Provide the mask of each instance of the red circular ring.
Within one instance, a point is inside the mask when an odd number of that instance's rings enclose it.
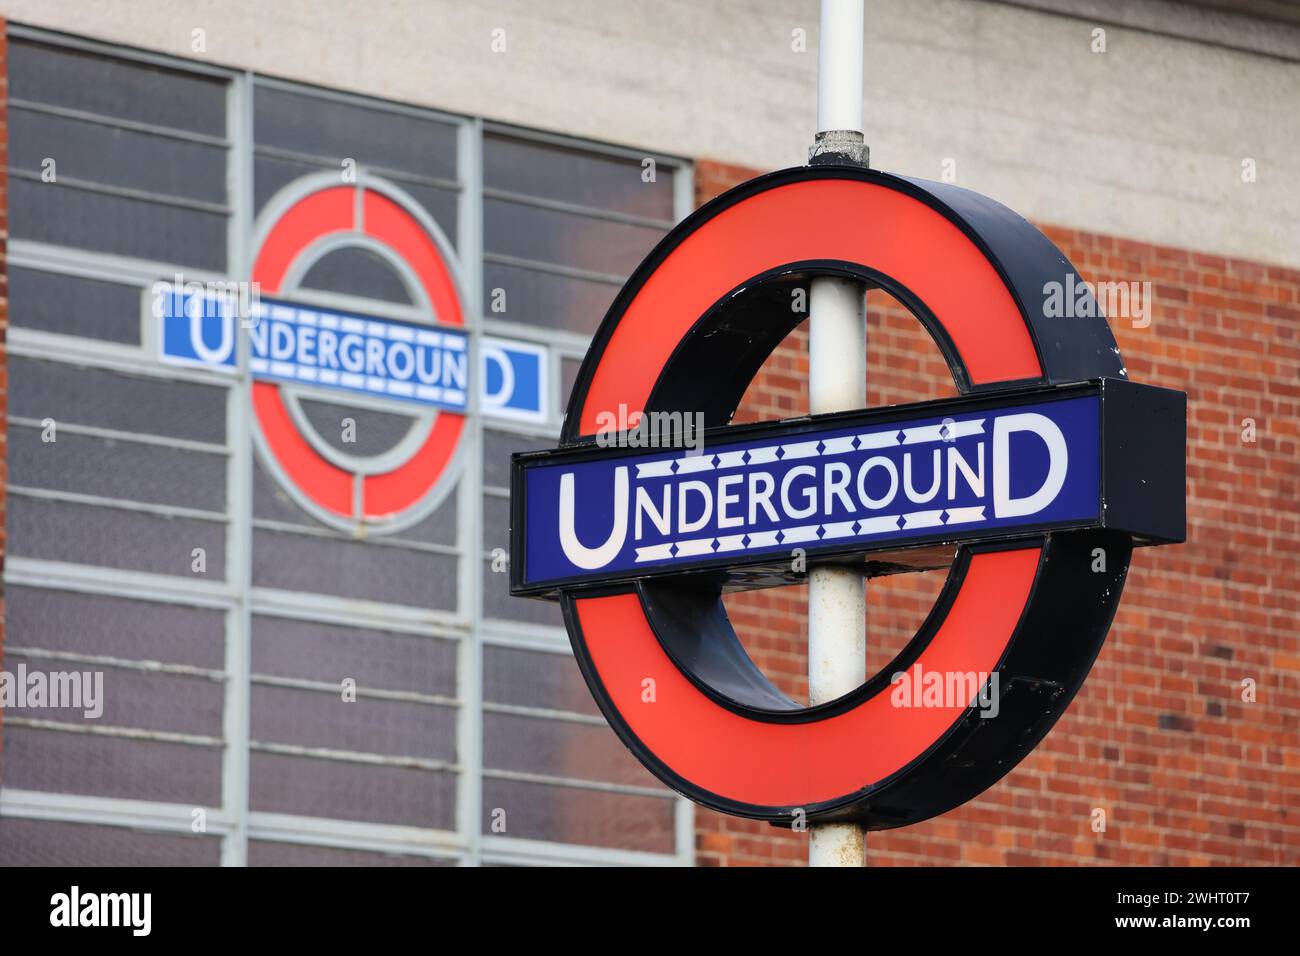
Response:
[[[973,385],[1038,378],[1043,373],[1029,329],[1002,276],[978,246],[948,218],[911,195],[875,183],[830,178],[781,184],[750,195],[705,220],[666,256],[628,304],[600,356],[581,409],[581,432],[594,433],[598,413],[625,404],[629,411],[643,410],[666,363],[696,320],[732,290],[787,263],[826,260],[864,265],[899,282],[929,307],[966,366]],[[837,800],[874,786],[919,758],[959,719],[966,708],[895,708],[882,692],[835,716],[801,723],[755,720],[719,704],[687,679],[658,642],[638,595],[632,590],[611,596],[569,598],[593,672],[627,731],[675,778],[695,791],[761,810]],[[946,616],[919,659],[925,671],[991,673],[1007,649],[1031,593],[1042,548],[1032,547],[973,555]],[[655,680],[655,703],[643,699],[646,678]]]
[[[456,285],[434,239],[410,212],[380,192],[364,187],[328,186],[302,197],[280,216],[256,251],[251,279],[271,295],[279,290],[292,264],[305,249],[324,237],[337,234],[366,236],[389,247],[413,270],[441,323],[458,326],[465,324]],[[267,448],[282,471],[307,498],[322,509],[344,517],[355,517],[353,494],[355,476],[324,458],[301,434],[285,406],[279,383],[253,382],[252,395],[255,417]],[[406,462],[389,472],[362,478],[361,518],[376,520],[399,513],[422,499],[441,477],[456,450],[466,421],[463,414],[440,409],[427,439]],[[362,189],[360,224],[357,220],[357,188]]]

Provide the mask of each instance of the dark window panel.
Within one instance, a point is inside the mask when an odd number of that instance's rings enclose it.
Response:
[[[11,425],[9,432],[11,484],[114,498],[224,512],[226,505],[226,457],[222,455],[69,433],[60,434],[54,442],[42,442],[42,428]]]
[[[223,272],[227,262],[227,218],[225,214],[100,193],[67,185],[11,178],[9,184],[12,237]]]
[[[161,195],[224,204],[227,198],[227,152],[226,147],[192,142],[13,107],[10,111],[10,167],[41,174],[46,157],[54,160],[57,177],[80,180]]]
[[[9,357],[10,414],[19,417],[97,427],[220,444],[226,441],[226,388],[186,383],[23,357]]]
[[[346,677],[355,679],[358,687],[413,692],[450,697],[456,695],[456,644],[449,640],[418,635],[356,628],[284,618],[257,616],[252,619],[252,672],[277,677],[339,683]]]
[[[24,41],[11,41],[8,48],[8,77],[11,97],[97,114],[113,118],[171,128],[221,138],[226,136],[226,81],[85,52]]]
[[[411,304],[411,298],[401,277],[389,262],[372,250],[360,247],[347,247],[333,250],[320,258],[311,266],[300,284],[303,288],[370,298],[392,303]]]
[[[506,497],[485,495],[483,499],[483,549],[490,553],[493,549],[500,548],[508,552],[510,541],[510,501]]]
[[[259,742],[437,760],[451,762],[455,760],[456,709],[414,702],[381,699],[359,695],[354,701],[344,701],[340,692],[300,689],[254,683],[252,688],[250,710],[251,738]]]
[[[563,619],[557,602],[546,600],[512,597],[509,592],[509,573],[492,571],[491,561],[485,561],[483,585],[483,614],[488,617],[529,624],[563,627]]]
[[[250,805],[253,812],[269,812],[451,830],[455,828],[455,774],[413,768],[367,764],[257,752],[250,754]]]
[[[669,222],[674,222],[673,169],[658,165],[653,183],[644,182],[642,160],[609,156],[499,135],[489,135],[484,138],[484,185],[488,187]]]
[[[47,730],[6,725],[4,747],[0,755],[0,772],[6,788],[178,803],[194,806],[220,806],[222,748],[216,747]]]
[[[139,344],[141,336],[142,292],[140,287],[12,266],[8,270],[10,303],[9,308],[10,323],[17,327],[134,345]]]
[[[576,663],[569,654],[527,650],[488,644],[483,649],[484,700],[493,703],[565,711],[596,716],[599,711],[583,679]]]
[[[665,230],[600,219],[508,201],[488,198],[484,200],[484,247],[486,252],[623,277],[630,274],[664,234]]]
[[[125,510],[26,498],[14,495],[8,501],[8,536],[12,554],[26,557],[221,581],[224,575],[225,524],[185,518],[173,518]],[[206,549],[206,574],[196,574],[191,570],[193,548]]]
[[[6,715],[97,726],[111,726],[222,737],[223,683],[202,677],[162,673],[152,673],[81,662],[51,659],[8,651],[5,658],[5,668],[11,671],[20,663],[26,663],[28,672],[39,671],[47,674],[63,672],[102,673],[102,695],[97,701],[103,712],[98,718],[86,717],[87,707],[6,708]],[[83,693],[94,688],[85,688],[83,679]]]
[[[301,398],[299,402],[305,416],[320,436],[331,446],[346,453],[364,458],[374,456],[391,449],[407,435],[416,420],[410,415],[388,412],[313,399]],[[354,442],[343,441],[344,419],[351,419],[355,424],[353,431]],[[405,407],[394,402],[393,408]]]
[[[618,284],[543,272],[528,268],[493,262],[484,262],[484,300],[487,305],[486,318],[578,333],[582,335],[593,335],[619,291]],[[491,307],[498,287],[505,293],[505,308],[503,312],[492,312]]]
[[[458,539],[458,512],[457,495],[453,492],[448,494],[433,512],[413,525],[393,534],[394,539],[430,544],[442,544],[454,546]]]
[[[582,362],[580,359],[562,358],[560,363],[561,369],[561,385],[560,404],[562,409],[567,409],[572,393],[577,381]]]
[[[517,435],[488,428],[483,430],[484,442],[484,484],[501,488],[509,488],[510,476],[510,458],[513,453],[554,447],[555,442],[545,438]]]
[[[457,594],[456,558],[452,556],[345,540],[255,529],[253,549],[253,585],[430,608],[455,609]]]
[[[324,846],[251,840],[248,845],[248,866],[253,867],[422,867],[455,866],[455,860],[424,857],[407,854],[384,853]]]
[[[259,213],[280,189],[302,176],[321,172],[327,170],[340,175],[339,184],[344,185],[341,177],[342,169],[341,165],[324,162],[311,162],[295,160],[280,157],[255,154],[254,161],[254,204]]]
[[[448,123],[404,113],[292,91],[256,86],[254,90],[254,138],[258,145],[270,146],[333,160],[352,158],[358,162],[432,178],[456,180],[457,128]]]
[[[483,833],[492,833],[493,811],[499,809],[505,812],[505,836],[510,837],[669,854],[673,852],[675,843],[674,800],[561,787],[529,782],[486,778],[483,782],[482,813]]]
[[[255,519],[272,520],[310,528],[325,529],[327,526],[308,515],[268,472],[263,466],[259,455],[255,459],[253,469],[253,514]]]
[[[189,833],[165,833],[131,828],[10,817],[0,817],[0,866],[119,867],[192,866],[218,866],[220,861],[221,842],[219,838]]]
[[[485,768],[646,787],[656,786],[655,780],[631,755],[608,726],[490,712],[483,714],[483,760]]]
[[[215,669],[224,667],[225,612],[95,594],[87,594],[9,584],[5,590],[5,622],[10,646],[23,645],[60,651],[107,656],[133,660],[152,660]]]

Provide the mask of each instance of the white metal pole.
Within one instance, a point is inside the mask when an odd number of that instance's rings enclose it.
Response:
[[[820,21],[818,91],[818,131],[848,130],[862,132],[863,96],[864,0],[822,0]]]
[[[864,287],[856,281],[831,277],[814,278],[810,290],[809,395],[811,413],[851,410],[865,406],[866,366]],[[866,601],[863,575],[856,569],[814,567],[809,573],[808,642],[809,703],[813,705],[832,700],[858,687],[866,678]],[[861,133],[863,124],[863,0],[822,0],[819,44],[818,133],[844,131]],[[809,866],[865,866],[865,831],[855,824],[811,825]]]

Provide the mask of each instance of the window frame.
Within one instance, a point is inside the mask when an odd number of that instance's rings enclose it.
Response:
[[[484,617],[483,498],[503,492],[484,485],[482,459],[485,422],[473,398],[464,435],[466,461],[456,487],[456,547],[438,546],[458,561],[457,608],[452,612],[355,601],[252,586],[252,558],[254,465],[247,338],[241,336],[235,375],[158,363],[156,338],[147,322],[139,345],[105,342],[10,325],[8,353],[226,389],[226,441],[208,449],[225,454],[227,499],[224,514],[208,518],[225,524],[225,578],[221,581],[121,570],[7,555],[5,584],[120,596],[225,612],[225,659],[223,668],[205,676],[225,686],[220,807],[205,807],[207,836],[221,840],[221,865],[246,865],[250,839],[435,858],[461,865],[694,865],[694,805],[665,788],[660,796],[674,806],[674,853],[664,854],[534,840],[484,832],[481,810],[482,780],[510,774],[483,768],[483,715],[500,707],[483,701],[483,646],[491,645],[571,655],[565,630]],[[454,641],[456,649],[455,830],[437,830],[249,810],[249,756],[259,745],[250,739],[251,633],[253,615],[368,627]],[[658,169],[673,171],[673,211],[678,220],[693,208],[694,168],[685,159],[353,94],[10,23],[7,36],[218,79],[227,83],[227,275],[102,252],[11,238],[7,261],[13,266],[143,286],[177,272],[204,282],[248,275],[253,234],[253,92],[258,85],[446,123],[455,127],[457,182],[436,185],[457,190],[457,227],[454,239],[464,279],[472,356],[483,334],[502,335],[548,347],[548,416],[544,424],[492,421],[491,428],[555,444],[563,417],[562,360],[583,357],[590,337],[492,318],[483,314],[483,141],[493,133],[628,159],[654,159]],[[0,815],[190,834],[194,807],[181,804],[15,789],[0,786]],[[643,788],[593,782],[591,789],[639,793]],[[9,494],[51,497],[61,494],[10,486]],[[76,431],[123,439],[123,434],[84,426]],[[9,634],[12,653],[40,651],[17,640]],[[606,211],[605,219],[645,221]],[[143,510],[166,514],[165,506],[143,505]],[[540,716],[570,720],[568,711]],[[5,725],[23,726],[22,718],[9,717]]]

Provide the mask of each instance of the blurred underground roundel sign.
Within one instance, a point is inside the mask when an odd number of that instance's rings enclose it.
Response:
[[[328,524],[384,532],[408,527],[436,507],[451,484],[474,388],[485,413],[528,421],[546,420],[547,350],[527,343],[483,337],[475,365],[465,319],[465,302],[451,247],[429,215],[402,191],[370,176],[342,186],[336,174],[300,178],[272,199],[258,221],[249,283],[160,282],[152,291],[162,361],[235,372],[240,338],[247,338],[255,437],[265,466],[307,511]],[[337,254],[360,256],[396,283],[404,302],[387,309],[398,317],[321,306],[321,292],[308,292],[312,270]],[[336,272],[327,288],[360,298],[355,270]]]
[[[606,718],[633,753],[666,784],[709,808],[781,824],[852,819],[874,830],[902,826],[942,813],[987,789],[1030,751],[1065,710],[1097,656],[1118,603],[1133,547],[1184,540],[1185,395],[1128,381],[1112,332],[1094,308],[1063,319],[1044,307],[1047,291],[1080,279],[1060,251],[1028,222],[991,200],[960,188],[847,167],[817,165],[762,176],[708,203],[669,234],[627,282],[596,335],[571,396],[560,449],[515,455],[512,464],[512,593],[560,601],[580,668]],[[814,276],[851,277],[904,303],[933,337],[954,376],[959,398],[742,426],[726,425],[763,360],[805,316],[792,307]],[[841,699],[809,708],[778,691],[749,659],[723,610],[724,591],[796,583],[815,565],[852,566],[868,576],[950,566],[947,583],[916,636],[887,668]],[[648,437],[667,435],[678,447],[646,447]],[[702,434],[686,427],[700,414]]]

